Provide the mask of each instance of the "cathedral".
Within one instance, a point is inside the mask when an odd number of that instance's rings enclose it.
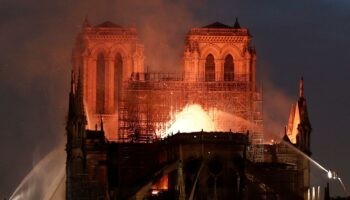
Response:
[[[233,26],[217,22],[198,28],[192,28],[186,35],[181,69],[178,73],[158,72],[150,72],[145,69],[144,47],[141,43],[136,28],[123,27],[109,21],[93,26],[86,18],[76,40],[72,55],[71,87],[69,97],[69,108],[66,127],[67,136],[66,200],[93,199],[109,200],[120,199],[182,199],[212,200],[223,199],[310,199],[310,163],[301,153],[311,156],[310,143],[311,126],[308,117],[303,80],[300,81],[299,98],[296,104],[292,109],[284,137],[277,143],[264,142],[262,110],[262,92],[256,84],[256,49],[251,44],[252,36],[247,28],[242,28],[237,19]],[[200,107],[216,126],[207,130],[204,126],[206,122],[201,122],[204,128],[184,131],[191,123],[183,123],[179,129],[171,128],[178,120],[178,113],[192,105]]]

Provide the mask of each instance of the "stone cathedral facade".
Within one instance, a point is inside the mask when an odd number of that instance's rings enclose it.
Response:
[[[271,144],[264,143],[262,131],[262,98],[256,84],[256,50],[251,44],[252,37],[248,29],[240,27],[238,20],[231,26],[216,22],[200,28],[192,28],[186,35],[180,73],[170,74],[162,72],[150,73],[145,70],[144,46],[140,43],[137,30],[131,27],[122,27],[108,21],[95,26],[85,20],[81,31],[78,35],[72,56],[72,70],[71,89],[69,97],[69,109],[66,127],[67,134],[66,199],[70,200],[89,199],[102,199],[106,200],[121,199],[199,199],[306,199],[309,186],[309,161],[287,147],[292,146],[311,156],[310,141],[311,126],[308,117],[306,103],[303,90],[303,81],[300,82],[300,97],[288,125],[281,143]],[[200,105],[217,125],[214,131],[201,130],[183,133],[179,131],[167,133],[169,124],[174,123],[174,116],[189,104]]]
[[[255,48],[250,45],[252,38],[247,28],[241,28],[237,20],[233,27],[217,22],[201,28],[192,28],[186,36],[186,43],[184,48],[183,63],[180,72],[169,77],[151,78],[155,76],[160,76],[163,72],[156,74],[146,73],[144,65],[144,47],[139,41],[137,32],[135,28],[122,27],[107,21],[94,27],[86,20],[83,24],[82,30],[77,37],[75,48],[73,49],[72,64],[77,80],[79,72],[82,77],[83,96],[85,105],[85,111],[88,117],[88,127],[92,129],[99,124],[99,117],[104,118],[106,137],[113,142],[119,140],[118,131],[124,118],[121,114],[124,105],[121,105],[125,99],[127,82],[134,81],[142,82],[146,80],[152,82],[176,79],[178,87],[183,87],[180,83],[200,83],[204,87],[214,87],[216,91],[227,91],[227,95],[231,95],[230,99],[224,97],[221,101],[236,99],[241,99],[241,103],[228,103],[235,107],[234,114],[252,123],[258,123],[262,120],[259,114],[259,105],[252,105],[259,100],[259,93],[256,87],[256,59]],[[193,100],[203,106],[221,107]],[[213,99],[218,103],[221,99]],[[250,129],[245,127],[242,131]],[[197,99],[202,98],[197,94]],[[164,90],[176,90],[172,88]],[[186,104],[186,100],[180,99]],[[237,94],[234,98],[233,92]]]

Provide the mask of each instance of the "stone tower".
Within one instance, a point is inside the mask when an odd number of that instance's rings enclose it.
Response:
[[[109,140],[117,140],[118,123],[118,101],[123,89],[123,81],[133,78],[132,75],[144,72],[144,46],[138,43],[138,35],[135,28],[130,28],[122,27],[111,22],[107,21],[96,26],[91,26],[87,19],[85,19],[82,30],[78,35],[75,46],[73,50],[72,59],[73,70],[82,72],[83,87],[85,108],[88,120],[88,128],[93,129],[98,122],[101,115],[103,119],[105,128],[106,136]]]
[[[233,110],[225,106],[224,110],[242,118],[249,122],[250,124],[254,124],[254,128],[250,127],[244,127],[243,129],[248,130],[252,133],[250,138],[253,143],[257,144],[263,142],[262,127],[261,94],[256,87],[256,50],[251,44],[252,37],[247,28],[241,28],[237,18],[233,26],[216,22],[200,28],[193,28],[188,32],[185,43],[185,48],[183,58],[183,67],[184,81],[188,81],[194,83],[201,82],[214,87],[220,90],[227,92],[227,88],[234,91],[232,96],[241,103],[231,100],[225,104],[234,106]],[[256,161],[263,161],[263,154],[262,149],[252,148],[249,154],[252,159]]]
[[[256,56],[255,49],[250,44],[252,37],[247,28],[241,28],[237,19],[233,27],[217,22],[211,24],[200,28],[192,28],[187,35],[183,60],[183,71],[187,80],[198,81],[240,81],[245,80],[252,83],[252,89],[255,89],[255,82],[256,74],[255,70],[256,66]]]

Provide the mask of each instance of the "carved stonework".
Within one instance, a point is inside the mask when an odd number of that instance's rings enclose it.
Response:
[[[116,127],[118,116],[118,101],[116,101],[118,90],[121,90],[121,82],[129,79],[131,75],[136,72],[143,72],[144,52],[144,46],[138,43],[138,35],[135,28],[129,28],[118,26],[108,21],[96,26],[89,26],[85,24],[81,32],[78,36],[77,41],[72,56],[72,63],[74,71],[84,71],[83,75],[84,99],[89,123],[88,128],[93,129],[100,119],[100,114],[104,119],[106,136],[109,140],[113,140],[117,139],[117,135],[118,127]],[[104,89],[97,94],[97,88],[102,83]],[[103,106],[97,109],[98,101],[102,101]],[[100,72],[104,72],[104,76],[97,77]],[[102,56],[103,62],[98,60]],[[119,65],[123,66],[119,69],[116,69]],[[102,71],[98,67],[103,67]],[[102,62],[101,66],[97,65]],[[115,79],[123,79],[118,81]],[[117,54],[119,60],[117,60]],[[118,75],[120,71],[120,76]]]
[[[228,80],[233,81],[235,77],[244,76],[249,77],[253,77],[246,80],[251,82],[254,88],[255,82],[255,57],[255,52],[248,51],[250,48],[251,35],[249,33],[248,29],[231,27],[220,23],[216,23],[200,28],[192,28],[187,35],[186,40],[186,44],[184,54],[183,70],[186,75],[186,79],[189,81],[205,81],[206,68],[205,67],[206,60],[209,55],[213,56],[215,60],[215,81],[223,81]],[[225,71],[225,60],[228,56],[232,56],[234,68],[230,71]],[[198,66],[193,67],[193,62],[199,62]],[[233,77],[225,80],[225,74],[231,77]]]

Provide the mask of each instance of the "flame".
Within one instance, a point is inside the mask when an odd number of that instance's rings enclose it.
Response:
[[[158,181],[153,184],[151,188],[152,188],[153,191],[158,191],[159,193],[159,190],[168,190],[168,180],[169,182],[168,177],[168,175],[165,175],[158,180]]]
[[[179,132],[189,132],[208,131],[206,132],[215,131],[228,131],[245,132],[257,127],[253,124],[247,120],[233,114],[222,111],[215,108],[209,108],[209,111],[205,111],[199,104],[189,104],[184,107],[180,112],[176,113],[174,119],[169,121],[168,124],[169,128],[167,129],[165,134],[160,134],[162,138],[166,137],[169,135],[175,134]]]
[[[201,106],[197,104],[190,104],[192,105],[187,105],[183,110],[179,112],[175,115],[175,119],[173,123],[171,123],[170,127],[167,132],[168,133],[162,137],[164,137],[172,133],[183,132],[194,132],[203,130],[204,131],[214,131],[215,129],[215,124],[214,122],[208,114],[209,113],[205,112]]]

